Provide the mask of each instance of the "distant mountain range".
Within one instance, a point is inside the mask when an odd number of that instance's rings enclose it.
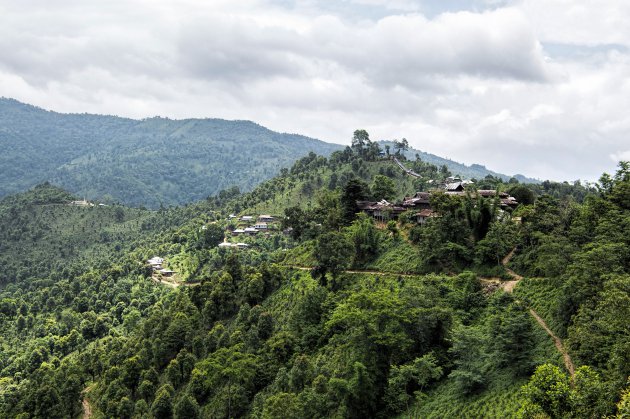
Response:
[[[175,120],[159,117],[139,120],[110,116],[83,114],[65,114],[49,111],[10,99],[0,98],[0,196],[26,190],[39,183],[47,181],[60,186],[79,196],[109,202],[119,202],[133,206],[145,206],[151,208],[189,203],[203,199],[224,189],[237,186],[243,191],[251,190],[257,184],[278,174],[281,168],[290,166],[295,161],[310,152],[326,156],[345,147],[296,134],[277,133],[250,121],[230,121],[219,119],[197,119]],[[480,165],[467,166],[420,151],[411,150],[406,154],[412,159],[417,152],[422,159],[436,165],[446,164],[452,172],[470,178],[482,178],[489,174],[508,180],[510,176],[493,172]],[[530,182],[536,181],[517,174],[519,181]]]
[[[64,114],[48,111],[10,99],[0,99],[0,196],[25,190],[40,182],[50,181],[82,197],[119,202],[134,206],[142,205],[153,208],[197,201],[226,188],[237,186],[242,190],[249,190],[259,183],[276,175],[280,170],[311,151],[326,156],[342,146],[299,135],[277,133],[249,121],[230,121],[218,119],[198,119],[176,120],[157,118],[138,120],[117,117],[85,114]]]

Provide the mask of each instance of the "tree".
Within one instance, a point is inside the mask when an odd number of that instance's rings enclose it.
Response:
[[[501,259],[507,255],[516,242],[516,230],[514,225],[511,221],[503,222],[497,221],[491,224],[485,237],[477,243],[475,251],[475,261],[480,264],[496,262],[497,266],[501,264]]]
[[[207,248],[213,248],[223,241],[224,237],[224,233],[223,228],[216,224],[203,225],[199,233],[199,237],[196,244],[196,248],[200,249]]]
[[[525,185],[520,184],[516,184],[508,189],[508,193],[512,196],[522,205],[532,205],[535,200],[535,196],[533,192],[530,188]]]
[[[194,419],[199,417],[199,406],[196,400],[189,394],[184,394],[177,403],[175,407],[175,419]]]
[[[286,418],[287,419],[298,419],[303,417],[303,406],[298,398],[295,394],[290,393],[281,392],[268,397],[265,401],[262,417],[264,419]]]
[[[487,376],[488,364],[484,350],[486,346],[486,337],[480,329],[476,327],[471,326],[469,327],[459,327],[453,331],[453,346],[448,350],[455,358],[454,364],[458,367],[449,374],[449,378],[454,379],[465,393],[471,393],[479,390],[486,386]]]
[[[372,259],[378,254],[379,246],[382,239],[380,231],[376,227],[372,218],[364,213],[361,213],[348,229],[348,230],[354,249],[353,266],[360,266]]]
[[[371,185],[372,196],[377,200],[393,200],[396,196],[396,185],[394,181],[388,177],[383,175],[376,175],[373,180],[372,187]]]
[[[409,408],[409,401],[412,399],[410,393],[413,394],[417,391],[421,392],[426,385],[432,381],[438,380],[443,374],[442,369],[438,364],[437,360],[433,354],[427,354],[407,364],[392,367],[389,374],[384,400],[387,405],[388,409],[395,413],[399,413]]]
[[[570,387],[568,377],[557,366],[549,364],[545,364],[538,367],[528,383],[521,389],[525,399],[520,413],[526,418],[532,418],[540,416],[542,414],[547,415],[553,418],[558,418],[562,417],[571,410],[570,405]]]
[[[172,418],[173,413],[172,408],[172,396],[173,390],[171,386],[166,384],[161,387],[157,392],[155,399],[151,407],[151,412],[155,417],[157,419],[168,419]]]
[[[361,180],[356,178],[352,178],[347,182],[342,191],[341,199],[341,203],[343,214],[343,219],[346,225],[356,218],[356,214],[358,210],[357,205],[357,201],[365,200],[368,195],[369,197],[369,189],[367,184]]]
[[[329,232],[321,235],[318,239],[315,248],[315,256],[319,265],[322,270],[322,280],[328,271],[334,278],[349,266],[353,252],[353,245],[345,234],[337,232]]]
[[[291,236],[295,239],[301,238],[304,233],[307,224],[308,218],[306,212],[298,206],[295,206],[284,209],[285,216],[282,221],[283,228],[287,229],[291,229]]]
[[[359,129],[354,131],[351,146],[352,148],[358,155],[363,156],[364,154],[364,147],[368,146],[371,142],[367,131],[363,129]]]

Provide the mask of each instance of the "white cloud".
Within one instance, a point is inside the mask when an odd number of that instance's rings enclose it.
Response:
[[[630,5],[604,0],[599,8],[567,1],[518,0],[505,7],[503,2],[485,1],[494,9],[478,12],[467,10],[445,12],[430,18],[419,13],[425,4],[415,1],[348,0],[344,6],[391,8],[386,16],[352,16],[319,9],[319,1],[295,0],[288,6],[263,0],[217,1],[114,0],[103,3],[61,0],[52,8],[42,0],[0,4],[0,94],[59,111],[110,113],[128,116],[212,117],[251,119],[277,130],[302,133],[331,141],[348,142],[354,128],[367,128],[375,139],[405,137],[421,149],[468,163],[480,163],[499,171],[554,179],[597,178],[602,171],[610,169],[610,156],[625,156],[630,119],[625,112],[630,106],[630,54],[622,46],[630,46]],[[550,43],[576,47],[580,53],[554,57]]]

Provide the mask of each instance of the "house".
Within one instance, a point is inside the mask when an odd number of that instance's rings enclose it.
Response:
[[[243,229],[236,229],[231,232],[231,233],[233,236],[237,236],[241,234],[244,234],[245,232],[245,230]]]
[[[385,200],[382,200],[378,202],[366,201],[357,201],[356,204],[358,209],[362,211],[376,219],[380,221],[385,221],[393,218],[397,218],[399,214],[400,214],[406,210],[406,208],[392,204]]]
[[[240,242],[236,244],[236,248],[237,247],[240,249],[245,249],[249,247],[249,245],[245,243]]]
[[[459,182],[447,183],[445,187],[447,193],[450,192],[463,192],[464,190],[464,183],[460,181]]]
[[[248,235],[255,235],[260,231],[255,228],[251,227],[248,227],[244,229],[244,233]]]
[[[240,221],[248,222],[252,222],[254,219],[254,217],[253,216],[249,216],[245,215],[240,217]]]
[[[268,226],[266,222],[258,222],[252,227],[258,230],[267,230],[268,228]]]
[[[95,204],[90,202],[85,199],[84,200],[78,201],[71,201],[68,205],[75,206],[87,207],[91,207],[95,206]]]
[[[270,215],[260,215],[258,218],[259,222],[265,222],[267,223],[272,222],[274,221],[274,217]]]
[[[177,272],[167,269],[160,269],[158,272],[162,274],[163,277],[169,278],[173,276]]]
[[[415,213],[416,221],[421,225],[426,223],[426,222],[429,218],[437,216],[437,215],[433,210],[429,209],[424,209],[422,210],[416,214]]]
[[[402,206],[406,208],[425,209],[430,209],[430,200],[431,194],[428,192],[418,192],[412,197],[405,197],[403,201]]]
[[[147,261],[147,262],[151,267],[154,270],[158,270],[162,269],[162,265],[164,261],[164,259],[156,256],[148,260]]]

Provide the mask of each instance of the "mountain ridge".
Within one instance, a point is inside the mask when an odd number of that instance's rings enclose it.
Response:
[[[108,115],[65,113],[48,110],[8,98],[0,98],[0,142],[6,151],[0,158],[0,197],[25,190],[37,184],[47,181],[60,186],[79,196],[106,202],[153,208],[192,203],[235,186],[246,192],[258,184],[278,174],[281,168],[290,166],[297,160],[312,151],[319,155],[327,156],[346,146],[327,142],[298,134],[276,132],[253,121],[210,118],[174,119],[159,116],[137,119]],[[507,181],[511,177],[487,169],[480,165],[468,166],[411,148],[406,154],[412,159],[417,153],[423,160],[436,165],[446,164],[452,173],[480,179],[489,174]],[[537,182],[533,179],[516,176],[520,182]]]

